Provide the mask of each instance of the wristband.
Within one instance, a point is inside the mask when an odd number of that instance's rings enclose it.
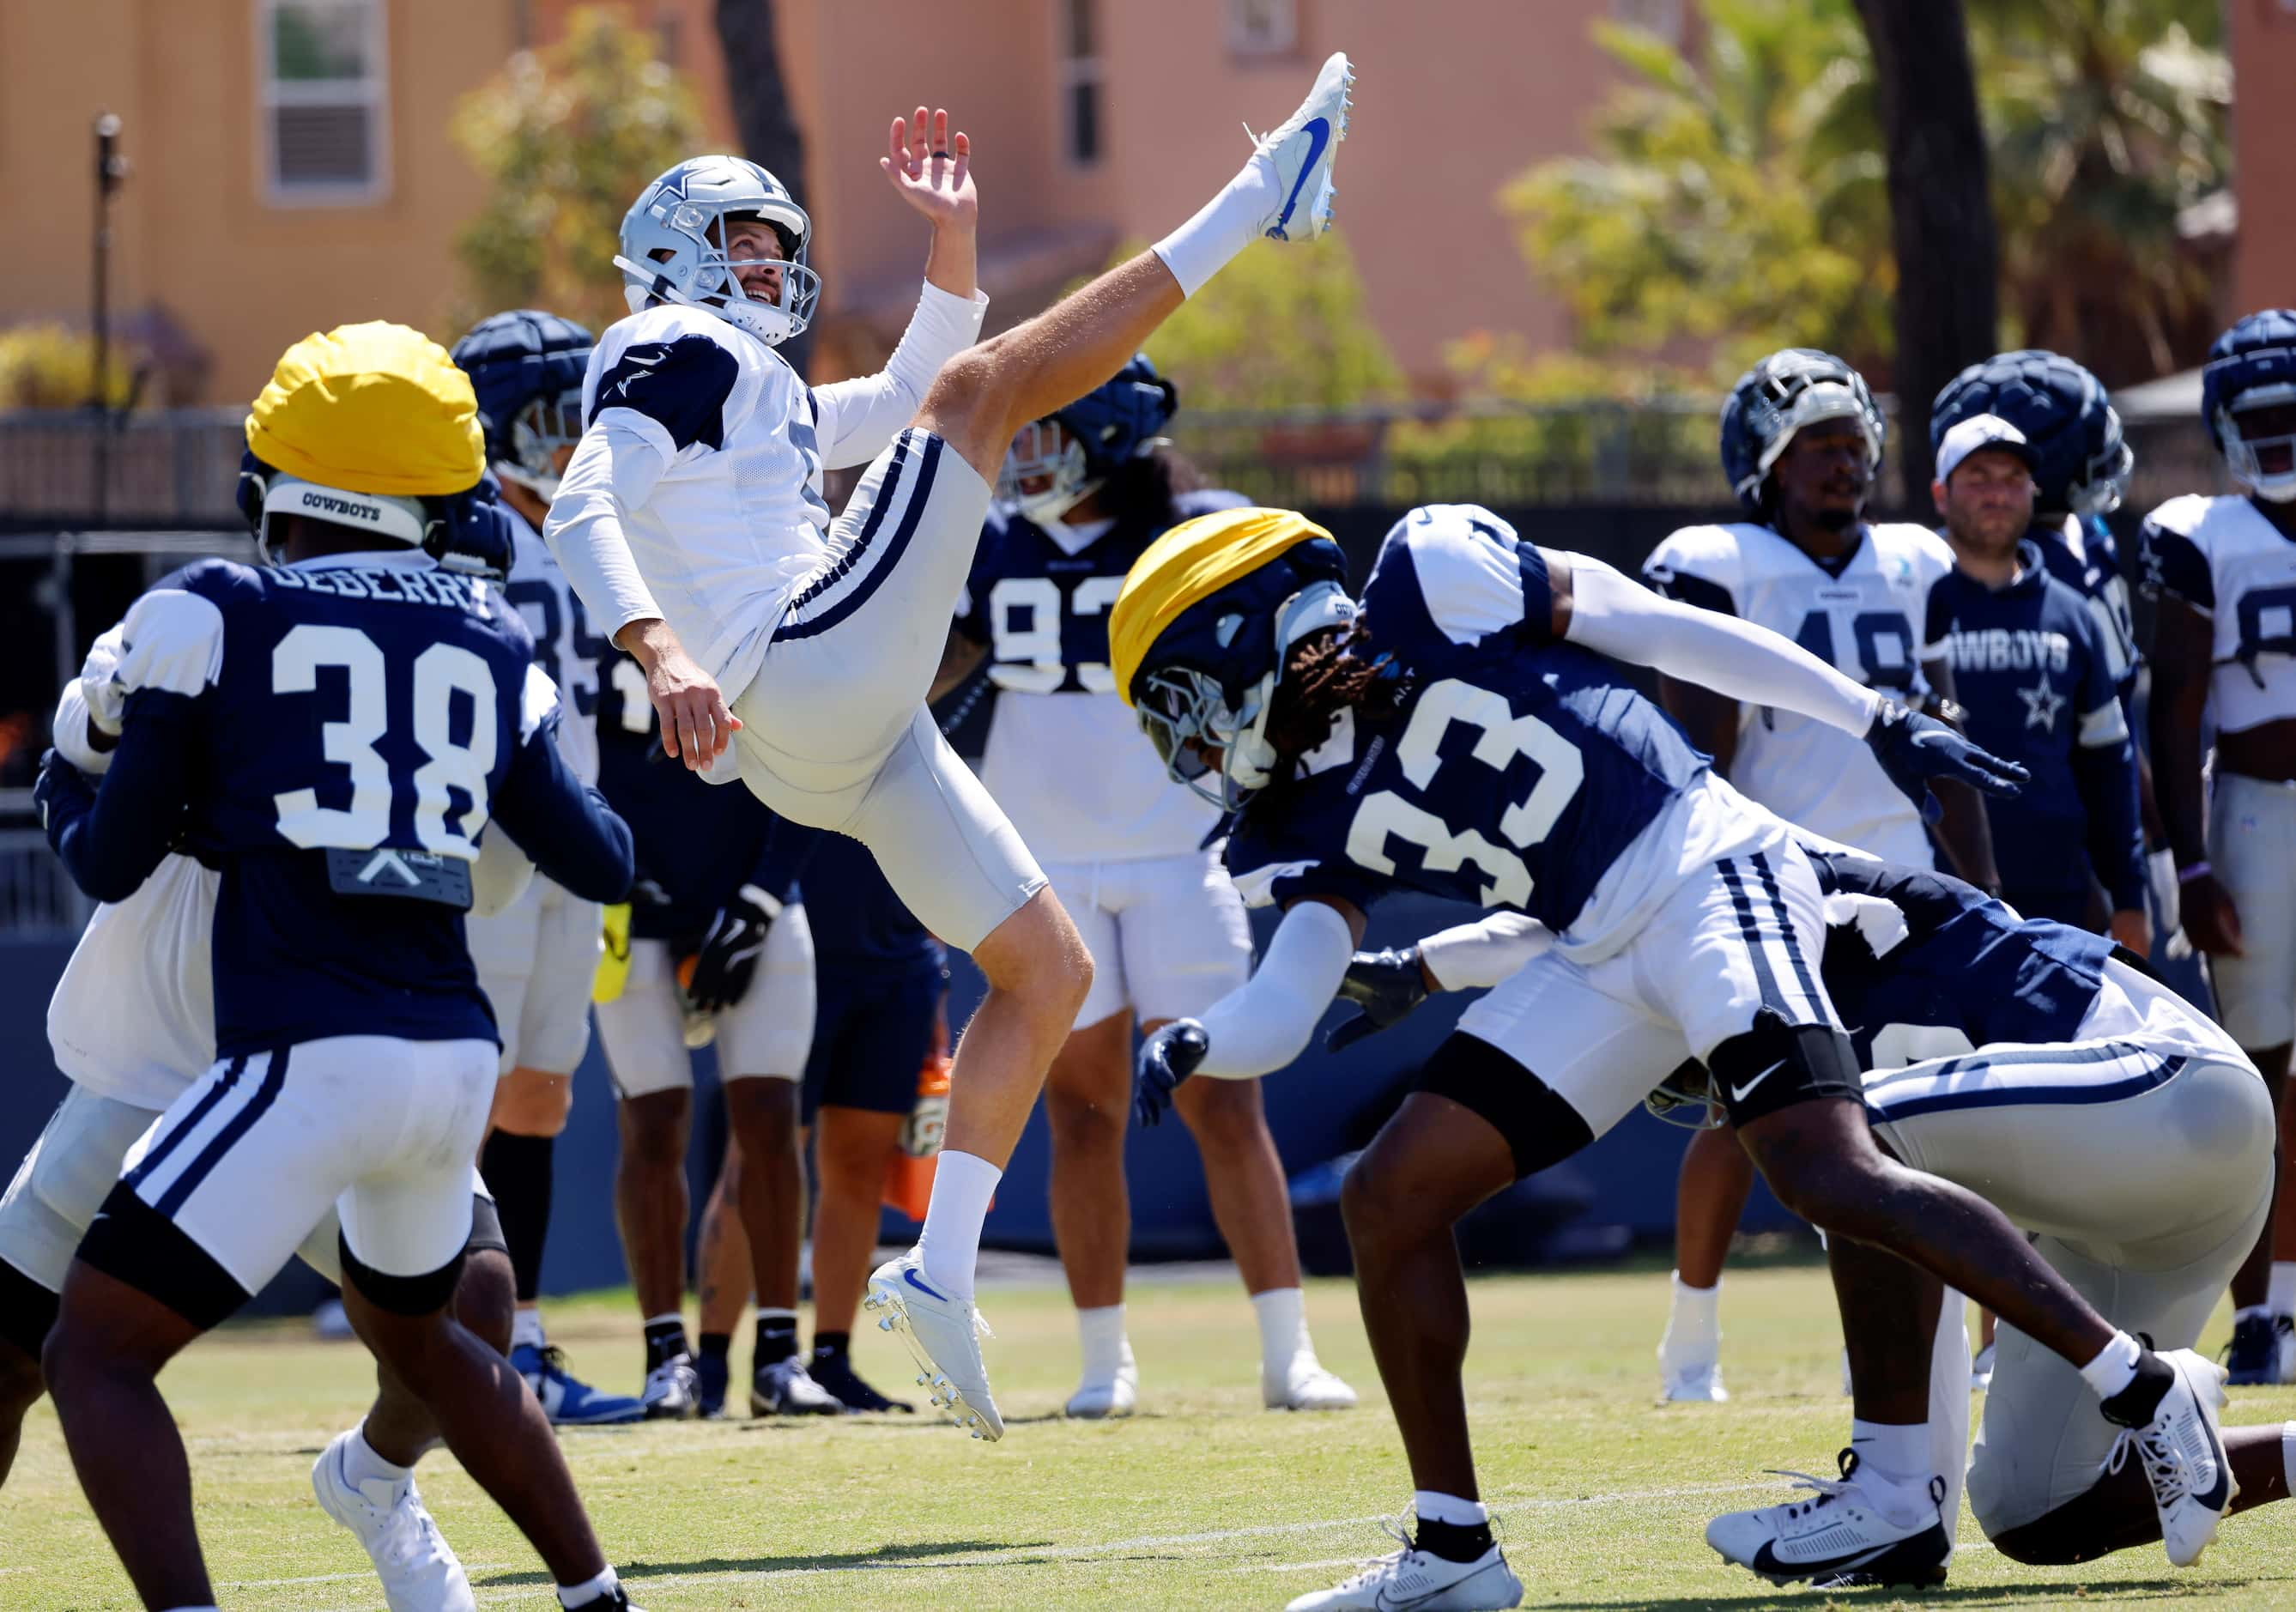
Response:
[[[2180,884],[2189,883],[2201,877],[2211,876],[2213,870],[2209,861],[2203,859],[2177,868],[2177,877]]]

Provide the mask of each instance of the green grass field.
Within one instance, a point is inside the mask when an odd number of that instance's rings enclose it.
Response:
[[[665,1426],[568,1434],[564,1444],[610,1556],[648,1609],[816,1607],[1144,1608],[1276,1607],[1388,1547],[1376,1519],[1408,1503],[1409,1485],[1346,1283],[1316,1284],[1308,1301],[1321,1354],[1365,1394],[1357,1412],[1322,1417],[1272,1415],[1259,1408],[1250,1312],[1232,1283],[1138,1287],[1131,1300],[1145,1413],[1124,1424],[1067,1424],[1056,1419],[1073,1372],[1073,1333],[1064,1294],[1052,1287],[988,1292],[989,1361],[1012,1427],[1002,1444],[984,1447],[928,1419]],[[1469,1379],[1485,1489],[1531,1606],[1581,1608],[1894,1605],[1890,1596],[1781,1592],[1718,1562],[1701,1540],[1707,1516],[1780,1494],[1765,1466],[1825,1472],[1848,1432],[1828,1286],[1820,1269],[1788,1266],[1733,1274],[1725,1306],[1729,1405],[1660,1407],[1651,1402],[1667,1289],[1662,1271],[1515,1277],[1478,1281]],[[311,1503],[307,1472],[317,1449],[364,1406],[366,1361],[355,1345],[316,1344],[300,1324],[235,1328],[193,1349],[162,1381],[189,1438],[209,1563],[226,1608],[381,1608],[364,1553]],[[1951,1587],[1922,1599],[1927,1606],[2296,1607],[2296,1507],[2233,1518],[2201,1567],[2177,1574],[2154,1549],[2076,1569],[2025,1569],[1985,1549],[1966,1519]],[[0,1608],[133,1608],[124,1577],[80,1500],[52,1415],[42,1407],[0,1503]],[[556,1604],[531,1551],[443,1452],[422,1467],[422,1490],[487,1606],[543,1608]],[[617,1386],[639,1356],[627,1298],[554,1304],[552,1330],[579,1371]],[[872,1333],[858,1345],[860,1368],[890,1392],[907,1380],[899,1345]],[[2233,1422],[2296,1417],[2296,1390],[2235,1394]]]

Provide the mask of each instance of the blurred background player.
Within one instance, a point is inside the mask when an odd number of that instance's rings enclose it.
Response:
[[[1953,698],[1952,677],[1924,635],[1930,588],[1952,569],[1952,551],[1926,527],[1863,519],[1884,448],[1884,424],[1862,376],[1839,358],[1807,349],[1775,352],[1739,380],[1721,414],[1722,471],[1751,520],[1684,529],[1665,539],[1644,563],[1644,580],[1665,596],[1752,621],[1795,641],[1851,679],[1917,707]],[[1855,737],[1794,713],[1747,705],[1671,678],[1660,678],[1660,702],[1735,788],[1780,816],[1835,841],[1913,867],[1934,865],[1923,817]],[[1669,1322],[1659,1349],[1663,1398],[1694,1402],[1727,1399],[1718,1369],[1720,1276],[1753,1180],[1753,1164],[1726,1126],[1694,1134],[1684,1155],[1677,1187],[1677,1254]],[[1996,878],[1981,804],[1970,792],[1948,787],[1941,835],[1957,869],[1988,887]]]
[[[817,1195],[812,1217],[811,1264],[816,1326],[809,1370],[813,1381],[848,1412],[914,1412],[914,1402],[887,1397],[861,1377],[852,1359],[853,1332],[876,1243],[890,1167],[939,1137],[908,1138],[920,1110],[920,1073],[929,1062],[946,1062],[947,972],[943,950],[896,898],[865,846],[842,835],[822,834],[805,864],[800,883],[814,937],[816,1007],[803,1086],[804,1121],[812,1145]],[[727,1209],[727,1180],[723,1178],[710,1202],[702,1231],[701,1372],[705,1414],[713,1387],[722,1402],[726,1376],[725,1353],[750,1286],[750,1262],[741,1223]],[[737,1145],[729,1144],[726,1170],[735,1181],[742,1167]]]
[[[2204,424],[2243,493],[2174,498],[2147,516],[2142,533],[2146,582],[2159,596],[2149,720],[2159,799],[2177,867],[2184,925],[2194,946],[2209,956],[2220,1021],[2264,1075],[2282,1112],[2281,1202],[2253,1255],[2231,1283],[2236,1320],[2228,1359],[2235,1385],[2296,1380],[2296,1205],[2292,1205],[2285,1082],[2296,1022],[2296,308],[2251,313],[2218,337],[2202,373]],[[2205,723],[2216,724],[2212,796],[2203,775]]]
[[[1990,751],[2025,766],[2032,777],[2019,795],[1985,802],[2004,901],[2021,915],[2093,929],[2092,888],[2101,884],[2110,898],[2112,938],[2142,958],[2150,948],[2146,875],[2135,751],[2119,695],[2120,653],[2079,594],[2048,572],[2038,545],[2030,538],[2037,453],[2015,425],[1996,415],[1968,415],[1947,432],[1939,446],[1933,495],[1956,566],[1931,593],[1928,636],[1951,667],[1967,733]]]
[[[53,753],[37,791],[49,838],[78,884],[100,900],[124,901],[183,843],[219,867],[213,944],[217,1061],[145,1136],[80,1244],[43,1358],[80,1484],[148,1608],[211,1607],[184,1447],[153,1379],[168,1361],[260,1290],[331,1206],[338,1210],[345,1306],[360,1336],[431,1411],[457,1458],[539,1550],[566,1607],[628,1605],[590,1528],[550,1427],[525,1382],[449,1313],[472,1223],[471,1173],[496,1086],[500,1041],[463,938],[479,836],[491,819],[545,870],[589,900],[619,900],[632,876],[627,828],[567,770],[552,732],[559,704],[522,623],[497,595],[432,566],[458,528],[502,521],[476,491],[486,465],[471,384],[438,346],[402,325],[343,325],[290,348],[249,415],[242,492],[266,567],[201,560],[146,593],[128,616],[113,681],[124,695],[121,733],[100,789]]]
[[[1243,905],[1206,836],[1219,821],[1218,810],[1165,777],[1117,694],[1108,663],[1107,612],[1140,552],[1179,521],[1247,502],[1234,493],[1195,489],[1193,473],[1160,439],[1178,394],[1142,354],[1104,386],[1020,432],[1009,456],[932,695],[938,699],[986,659],[998,697],[980,775],[1039,861],[1095,960],[1094,983],[1046,1076],[1053,1230],[1078,1316],[1083,1369],[1065,1413],[1087,1418],[1129,1415],[1137,1402],[1137,1371],[1123,1320],[1130,1222],[1124,1157],[1135,1022],[1145,1032],[1201,1011],[1248,977],[1253,947]],[[1341,1409],[1355,1404],[1355,1393],[1318,1362],[1308,1335],[1286,1181],[1256,1081],[1193,1085],[1176,1104],[1201,1151],[1214,1217],[1254,1304],[1262,1340],[1262,1401],[1272,1409]]]
[[[745,790],[716,789],[661,755],[642,674],[626,655],[610,661],[599,720],[602,791],[632,825],[641,876],[632,901],[628,966],[618,994],[596,1006],[599,1035],[619,1098],[619,1149],[615,1184],[617,1220],[645,1336],[644,1414],[654,1419],[699,1415],[697,1362],[683,1321],[690,1205],[687,1174],[695,1048],[714,1045],[729,1132],[744,1157],[738,1208],[747,1231],[759,1304],[758,1346],[752,1372],[758,1412],[836,1409],[807,1378],[794,1342],[803,1201],[800,1088],[813,1026],[813,950],[805,911],[796,900],[796,872],[814,835],[782,823]]]
[[[480,1164],[496,1200],[515,1271],[517,1303],[511,1358],[555,1424],[610,1424],[638,1419],[644,1412],[637,1398],[603,1393],[568,1374],[561,1352],[548,1345],[538,1309],[539,1281],[553,1197],[553,1155],[572,1102],[571,1077],[588,1046],[590,995],[601,944],[602,909],[538,874],[508,909],[465,921],[469,946],[504,1041],[503,1067]],[[538,532],[580,430],[580,386],[594,338],[582,327],[542,311],[519,310],[495,315],[475,325],[451,351],[472,382],[489,460],[512,531],[514,552],[503,590],[532,634],[537,664],[557,687],[562,705],[557,744],[570,772],[587,787],[599,779],[596,717],[600,654],[608,647],[590,633],[581,607]]]

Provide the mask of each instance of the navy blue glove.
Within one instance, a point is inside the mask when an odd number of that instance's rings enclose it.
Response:
[[[1195,1020],[1183,1018],[1165,1025],[1146,1038],[1137,1057],[1134,1093],[1135,1115],[1144,1127],[1158,1125],[1176,1088],[1191,1076],[1209,1052],[1209,1041],[1203,1026]]]
[[[1939,777],[1962,782],[1985,794],[2004,797],[2015,795],[2030,777],[2025,768],[1991,754],[1944,723],[1885,699],[1866,738],[1890,780],[1920,808],[1925,823],[1936,823],[1942,809],[1928,784]]]
[[[57,845],[65,829],[94,805],[94,790],[86,776],[53,747],[43,753],[41,769],[32,794],[40,823],[53,847]]]
[[[754,885],[742,884],[718,911],[702,942],[687,989],[688,1002],[696,1012],[715,1013],[733,1008],[742,1000],[751,983],[770,925],[780,912],[782,904]]]
[[[1326,1049],[1335,1053],[1402,1020],[1425,1000],[1428,993],[1420,951],[1416,948],[1357,952],[1341,983],[1338,996],[1358,1005],[1363,1010],[1336,1024],[1325,1036]]]

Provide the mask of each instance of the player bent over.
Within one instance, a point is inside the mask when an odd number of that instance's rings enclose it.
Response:
[[[588,1045],[590,995],[602,942],[603,909],[537,876],[506,910],[465,922],[470,950],[504,1043],[501,1073],[480,1164],[496,1197],[515,1273],[517,1297],[511,1357],[555,1425],[605,1425],[636,1420],[644,1413],[637,1399],[599,1391],[568,1373],[562,1353],[547,1343],[537,1300],[553,1193],[554,1142],[566,1125],[572,1100],[572,1075]],[[603,640],[597,639],[537,530],[578,434],[580,385],[594,338],[582,327],[545,313],[518,309],[483,319],[450,350],[477,394],[488,463],[497,477],[515,547],[503,590],[534,637],[536,662],[560,691],[560,750],[577,781],[588,787],[600,779],[596,715]]]
[[[1864,1099],[1881,1144],[1907,1164],[1978,1191],[2035,1240],[2034,1248],[2113,1325],[2169,1351],[2189,1351],[2267,1217],[2273,1188],[2271,1097],[2233,1040],[2105,938],[2051,920],[2025,920],[1955,879],[1846,858],[1820,858],[1831,929],[1823,977],[1865,1066]],[[1815,1480],[1816,1498],[1717,1517],[1706,1537],[1726,1559],[1769,1578],[1923,1583],[1941,1579],[1957,1508],[1961,1438],[1950,1440],[1955,1469],[1933,1471],[1921,1423],[1936,1281],[1876,1248],[1838,1240],[1830,1251],[1854,1364],[1857,1419],[1839,1482]],[[1967,1489],[1977,1522],[2002,1553],[2024,1563],[2070,1564],[2164,1537],[2144,1475],[2156,1468],[2204,1465],[2197,1427],[2177,1431],[2180,1450],[2093,1417],[2079,1372],[2005,1319]],[[2233,1511],[2285,1497],[2295,1441],[2277,1424],[2226,1429],[2210,1505]],[[2173,1532],[2165,1542],[2173,1565],[2189,1565],[2205,1541]]]
[[[123,732],[100,790],[53,757],[37,792],[49,837],[78,884],[100,901],[125,899],[159,867],[176,836],[219,866],[214,933],[217,1063],[139,1142],[78,1250],[43,1359],[81,1485],[147,1608],[211,1608],[184,1449],[153,1379],[168,1361],[267,1282],[331,1204],[339,1211],[346,1310],[361,1336],[432,1412],[455,1454],[536,1544],[569,1607],[628,1604],[594,1538],[547,1422],[523,1380],[447,1313],[471,1228],[470,1171],[494,1095],[499,1045],[462,936],[476,839],[492,815],[548,875],[585,899],[618,899],[631,876],[627,830],[567,772],[550,729],[556,703],[520,620],[475,582],[440,576],[419,547],[492,511],[465,497],[485,468],[472,389],[440,349],[404,326],[346,325],[290,349],[250,416],[248,497],[260,505],[259,541],[283,566],[196,563],[144,596],[125,624]]]
[[[1110,629],[1116,677],[1169,769],[1238,808],[1226,859],[1246,896],[1288,909],[1250,984],[1144,1047],[1137,1087],[1144,1118],[1190,1073],[1258,1076],[1296,1057],[1349,967],[1366,904],[1397,884],[1523,913],[1554,933],[1558,942],[1475,1005],[1349,1176],[1343,1196],[1365,1322],[1412,1467],[1420,1527],[1406,1549],[1294,1607],[1509,1608],[1521,1589],[1492,1542],[1475,1483],[1461,1378],[1468,1316],[1452,1226],[1480,1201],[1583,1148],[1689,1057],[1706,1065],[1748,1147],[1785,1205],[1834,1234],[1890,1247],[2079,1362],[2110,1421],[2146,1430],[2200,1426],[2207,1449],[2152,1477],[2166,1525],[2203,1538],[2215,1524],[2214,1370],[2190,1356],[2157,1357],[2099,1316],[1980,1198],[1884,1158],[1866,1127],[1847,1040],[1816,975],[1825,936],[1816,875],[1787,825],[1736,794],[1612,666],[1624,659],[1729,695],[1821,718],[1866,738],[1908,794],[1939,775],[1997,791],[2019,775],[1939,724],[1890,703],[1774,633],[1660,598],[1597,563],[1525,544],[1488,510],[1441,506],[1415,511],[1390,533],[1359,604],[1346,596],[1338,546],[1296,514],[1243,510],[1183,524],[1152,547],[1128,578]]]
[[[1077,1312],[1084,1367],[1065,1413],[1080,1418],[1129,1415],[1136,1406],[1137,1372],[1123,1321],[1129,1210],[1123,1156],[1135,1016],[1145,1032],[1201,1011],[1249,977],[1252,947],[1244,906],[1206,839],[1219,814],[1167,777],[1138,742],[1108,669],[1107,609],[1139,553],[1179,520],[1245,503],[1237,494],[1201,489],[1160,436],[1177,407],[1177,391],[1142,354],[1109,382],[1020,432],[970,577],[935,699],[986,658],[998,697],[980,776],[1044,868],[1095,960],[1093,986],[1046,1077],[1054,1231]],[[1215,1220],[1242,1275],[1260,1326],[1262,1402],[1271,1409],[1344,1409],[1357,1402],[1353,1391],[1317,1361],[1307,1328],[1297,1248],[1283,1167],[1255,1082],[1192,1086],[1176,1103],[1201,1154]]]
[[[782,816],[865,842],[905,904],[939,937],[972,951],[990,988],[960,1043],[947,1139],[918,1246],[873,1277],[871,1304],[928,1366],[934,1394],[978,1437],[1003,1435],[976,1336],[973,1279],[981,1221],[1012,1147],[1090,986],[1091,958],[1017,833],[940,736],[923,704],[990,500],[990,486],[1017,430],[1105,382],[1186,298],[1258,236],[1308,240],[1328,226],[1332,157],[1346,131],[1348,63],[1336,53],[1324,63],[1306,104],[1263,141],[1238,177],[1175,234],[1028,322],[940,361],[978,328],[969,144],[939,113],[896,123],[884,172],[935,226],[924,301],[882,375],[808,390],[771,349],[808,315],[816,280],[801,260],[806,217],[762,169],[721,157],[680,164],[650,186],[625,220],[620,262],[634,313],[602,338],[585,394],[590,418],[545,531],[595,620],[644,665],[668,745],[693,765],[733,771]],[[822,467],[871,462],[845,512],[832,522],[820,491]]]

